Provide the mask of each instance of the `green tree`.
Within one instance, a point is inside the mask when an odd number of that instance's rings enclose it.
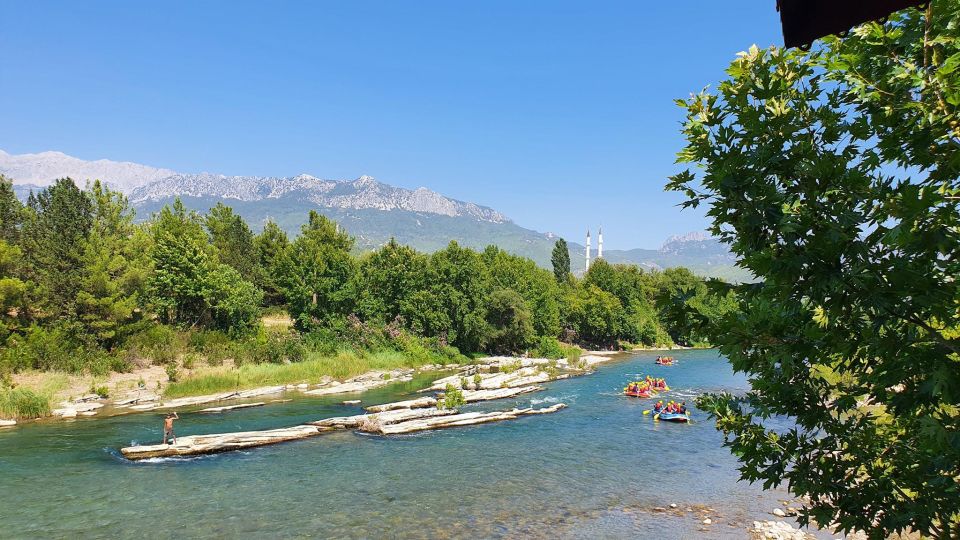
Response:
[[[405,305],[415,292],[424,290],[428,269],[428,257],[407,246],[400,245],[392,238],[386,245],[362,259],[359,265],[358,308],[365,318],[388,322],[398,316],[418,308],[408,309]]]
[[[482,257],[489,273],[491,289],[510,289],[519,293],[524,300],[528,309],[532,314],[533,328],[537,335],[558,336],[561,328],[560,319],[560,288],[550,272],[539,267],[530,259],[510,254],[494,246],[488,246],[483,252]]]
[[[592,284],[585,284],[570,291],[571,298],[567,301],[568,309],[567,317],[569,326],[573,328],[579,340],[588,344],[604,346],[612,345],[622,335],[623,307],[618,298],[614,295]]]
[[[532,321],[532,316],[522,296],[512,289],[498,289],[489,295],[486,319],[489,326],[485,338],[485,346],[489,351],[501,354],[510,354],[523,352],[530,344],[535,336]]]
[[[314,211],[310,211],[308,222],[303,225],[301,235],[293,242],[290,252],[290,272],[285,290],[291,313],[301,329],[317,325],[324,325],[352,313],[357,298],[352,286],[357,263],[350,255],[354,240],[334,222]]]
[[[80,289],[76,297],[77,314],[87,333],[95,338],[101,345],[110,348],[116,345],[126,326],[135,321],[141,292],[145,286],[150,267],[148,238],[133,225],[134,213],[123,195],[108,189],[97,180],[89,189],[88,194],[92,204],[92,223],[90,231],[83,243]]]
[[[213,255],[199,217],[195,212],[187,211],[180,200],[176,199],[172,206],[164,206],[150,225],[153,239],[152,262],[155,270],[149,285],[152,304],[162,322],[192,326],[203,323],[204,317],[208,314],[206,301],[207,291],[206,283],[212,266]]]
[[[75,303],[82,279],[84,246],[91,227],[93,210],[91,200],[70,178],[59,180],[30,199],[22,232],[21,242],[25,258],[26,279],[37,284],[36,297],[32,299],[36,312],[45,318],[71,318],[75,312]]]
[[[219,201],[208,213],[205,217],[204,222],[212,243],[221,262],[234,268],[245,280],[252,281],[258,277],[258,259],[253,233],[242,217],[234,213],[232,209]]]
[[[286,234],[273,220],[266,222],[261,232],[254,239],[255,252],[259,260],[256,284],[264,292],[266,304],[272,306],[285,304],[286,300],[283,289],[283,285],[287,280],[290,269],[290,243]]]
[[[215,264],[206,277],[206,303],[209,308],[209,326],[236,335],[246,334],[257,326],[260,308],[263,298],[263,293],[252,283],[244,279],[240,273],[231,266],[224,264]]]
[[[560,237],[556,242],[552,251],[551,260],[555,278],[558,283],[565,283],[568,279],[570,275],[570,262],[569,249],[566,240]]]
[[[20,231],[24,218],[24,209],[23,205],[16,196],[13,187],[12,181],[0,174],[0,239],[11,245],[15,245],[19,242]]]
[[[11,245],[4,240],[0,240],[0,322],[2,322],[2,332],[0,332],[0,339],[5,339],[12,332],[18,330],[22,326],[21,322],[25,315],[26,309],[27,285],[18,277],[20,261],[22,257],[22,252],[18,246]]]
[[[724,239],[760,283],[714,288],[735,290],[741,309],[720,319],[696,318],[736,369],[749,375],[754,391],[741,401],[723,395],[701,398],[741,461],[743,477],[771,486],[786,482],[793,494],[810,496],[810,508],[800,519],[837,524],[843,530],[863,529],[874,539],[908,528],[940,538],[960,537],[960,359],[960,126],[957,109],[960,104],[960,3],[932,0],[924,12],[906,9],[885,22],[856,27],[846,39],[829,38],[809,52],[751,48],[732,64],[715,94],[703,92],[684,101],[686,145],[679,158],[700,168],[697,174],[689,170],[672,177],[668,187],[688,195],[687,207],[708,204],[713,233]],[[773,430],[765,421],[775,415],[796,418],[796,429]]]
[[[430,292],[441,307],[441,314],[430,313],[426,314],[434,321],[448,321],[449,326],[441,331],[453,345],[466,352],[479,351],[482,343],[486,326],[485,315],[485,302],[489,277],[479,254],[472,250],[459,246],[454,240],[447,247],[431,255],[429,263],[430,282]]]
[[[20,239],[20,230],[24,217],[24,207],[16,197],[13,188],[12,181],[0,174],[0,321],[2,321],[3,331],[0,339],[5,339],[9,333],[19,328],[22,320],[27,318],[27,303],[28,285],[22,280],[23,268],[23,250],[17,245]]]
[[[611,337],[618,339],[623,339],[633,343],[649,345],[661,345],[670,344],[676,339],[661,323],[655,301],[670,281],[670,277],[679,274],[689,278],[692,284],[702,285],[702,280],[685,269],[669,269],[661,273],[648,273],[633,265],[618,264],[613,266],[601,258],[593,263],[584,278],[584,285],[592,285],[616,297],[619,301],[622,309],[617,312],[619,334]]]
[[[252,328],[255,324],[262,293],[230,266],[219,262],[204,230],[201,217],[194,212],[188,212],[178,198],[172,206],[164,206],[152,224],[153,247],[151,255],[154,270],[149,282],[150,299],[161,321],[188,327],[196,326],[214,328],[237,334]]]

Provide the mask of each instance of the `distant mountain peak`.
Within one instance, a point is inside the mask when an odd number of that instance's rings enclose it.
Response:
[[[685,234],[677,235],[673,235],[667,238],[663,244],[661,250],[665,249],[672,244],[688,242],[702,242],[713,238],[704,231],[694,231]]]
[[[176,174],[175,171],[147,166],[130,162],[120,162],[103,159],[88,161],[73,157],[58,151],[48,151],[15,155],[0,150],[0,173],[12,179],[15,184],[31,184],[39,186],[45,186],[60,178],[70,177],[82,186],[87,182],[99,179],[118,190],[128,192],[139,186]]]

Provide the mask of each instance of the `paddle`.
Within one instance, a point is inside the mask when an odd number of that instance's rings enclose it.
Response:
[[[650,410],[645,410],[641,412],[643,413],[641,414],[646,415],[648,414],[652,411]]]

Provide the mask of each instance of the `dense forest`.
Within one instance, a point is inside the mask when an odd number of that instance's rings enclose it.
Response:
[[[81,190],[71,179],[62,179],[21,203],[14,195],[10,179],[0,180],[0,300],[2,304],[0,374],[32,369],[101,374],[153,363],[177,364],[186,353],[214,363],[230,357],[237,362],[294,362],[310,353],[333,354],[344,348],[362,351],[391,350],[443,360],[479,352],[562,354],[562,342],[606,349],[631,345],[701,344],[703,338],[663,319],[657,300],[679,296],[704,311],[726,312],[735,302],[711,298],[703,281],[683,268],[650,273],[633,266],[596,262],[585,276],[576,279],[569,271],[569,257],[555,257],[553,272],[492,246],[479,253],[453,243],[429,255],[391,241],[378,250],[354,256],[354,239],[332,221],[313,211],[298,237],[290,239],[275,223],[267,222],[258,234],[228,206],[218,205],[202,216],[177,202],[138,224],[125,197],[97,181]],[[268,332],[260,321],[264,313],[289,312],[294,328]]]

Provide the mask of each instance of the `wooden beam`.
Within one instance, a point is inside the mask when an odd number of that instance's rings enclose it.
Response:
[[[871,21],[883,19],[893,13],[907,8],[925,5],[930,0],[777,0],[777,7],[780,14],[785,46],[806,48],[815,40],[831,34],[843,34],[855,26]]]

